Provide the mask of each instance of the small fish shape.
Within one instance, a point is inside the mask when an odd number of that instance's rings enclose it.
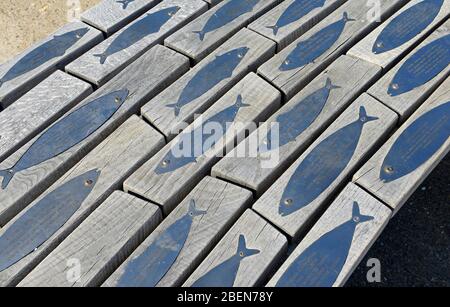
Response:
[[[260,253],[260,251],[255,249],[248,249],[246,246],[246,241],[244,235],[240,235],[239,240],[238,246],[236,254],[231,257],[208,272],[193,283],[192,287],[233,287],[242,261],[244,259]]]
[[[117,0],[116,3],[122,4],[122,9],[125,10],[127,9],[129,4],[133,3],[136,0]]]
[[[373,54],[380,54],[394,49],[409,41],[418,35],[428,27],[438,15],[445,0],[425,0],[420,2],[409,8],[393,19],[382,31],[379,35],[374,44],[372,50]]]
[[[294,260],[278,281],[275,287],[332,287],[339,276],[348,258],[356,229],[361,224],[373,220],[375,217],[369,216],[361,215],[358,202],[354,202],[351,219],[321,237]]]
[[[132,24],[122,32],[114,39],[103,53],[92,55],[99,58],[100,64],[104,64],[108,58],[116,53],[128,48],[141,40],[151,34],[159,32],[162,26],[168,22],[180,9],[179,5],[163,9],[147,15],[143,18]]]
[[[287,71],[301,67],[313,62],[333,46],[342,34],[347,23],[355,20],[350,18],[347,12],[343,12],[343,18],[329,25],[316,33],[306,40],[300,41],[279,67],[279,71]]]
[[[275,25],[271,26],[266,26],[273,31],[273,35],[277,35],[280,28],[284,27],[300,19],[308,14],[315,9],[321,7],[325,4],[325,0],[294,0],[286,9],[281,15],[278,19]]]
[[[70,48],[86,34],[90,30],[87,28],[83,28],[74,30],[61,35],[56,35],[50,40],[29,52],[10,68],[3,77],[0,78],[0,88],[5,83],[15,79],[39,67],[52,59],[63,56],[67,51]]]
[[[250,49],[246,47],[240,47],[232,50],[224,54],[216,56],[214,60],[210,62],[198,71],[192,79],[187,84],[180,95],[176,103],[166,105],[166,107],[174,109],[175,116],[179,116],[182,107],[190,103],[194,100],[202,96],[222,81],[232,76],[235,69],[241,62]]]
[[[118,282],[118,287],[155,287],[170,269],[183,249],[190,233],[194,218],[200,216],[205,215],[207,211],[200,211],[196,209],[195,201],[191,200],[188,212],[164,231],[143,253],[133,260],[127,265],[123,274]]]
[[[286,187],[279,205],[279,214],[282,216],[287,216],[303,208],[309,204],[321,194],[327,188],[331,185],[346,167],[351,160],[358,145],[364,125],[371,121],[377,120],[378,118],[368,116],[364,107],[361,107],[359,117],[356,121],[342,128],[325,139],[312,150],[305,158],[297,168]]]
[[[397,96],[409,92],[418,87],[423,85],[431,80],[446,68],[450,63],[450,34],[449,34],[428,44],[419,50],[414,54],[400,67],[389,86],[387,93],[391,96]]]
[[[12,179],[17,173],[30,168],[55,157],[76,145],[88,137],[98,129],[114,115],[121,106],[128,96],[128,90],[120,90],[98,98],[79,108],[57,122],[49,128],[32,144],[18,161],[12,168],[4,170],[0,170],[0,177],[3,177],[2,185],[2,189],[6,189]]]
[[[447,141],[450,136],[450,101],[433,109],[421,116],[416,120],[405,130],[401,134],[394,143],[387,154],[382,164],[379,176],[383,182],[390,182],[396,180],[405,176],[416,170],[420,166],[431,158],[443,145]]]
[[[93,190],[97,182],[101,172],[97,170],[91,170],[67,182],[48,194],[32,207],[23,215],[18,219],[0,235],[0,272],[5,270],[27,256],[44,243],[64,225],[80,207]]]

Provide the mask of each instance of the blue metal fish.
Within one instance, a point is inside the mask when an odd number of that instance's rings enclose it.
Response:
[[[162,26],[166,23],[180,10],[180,6],[175,6],[163,9],[147,15],[143,18],[132,24],[117,36],[102,54],[95,54],[92,56],[100,58],[100,64],[104,64],[108,57],[135,44],[147,36],[151,34],[159,32]]]
[[[5,83],[12,80],[37,68],[49,61],[55,58],[63,56],[67,51],[70,48],[86,34],[90,30],[87,28],[82,28],[80,29],[74,30],[61,35],[56,35],[50,40],[44,43],[31,51],[24,56],[8,70],[4,76],[0,78],[0,87]]]
[[[207,33],[212,32],[226,25],[242,15],[252,11],[256,5],[261,1],[259,0],[228,0],[224,5],[217,9],[215,13],[210,17],[204,26],[202,30],[193,32],[199,35],[199,40],[203,41]]]
[[[380,54],[394,49],[400,46],[414,38],[427,28],[437,16],[445,0],[425,0],[420,2],[409,8],[393,19],[382,31],[379,35],[374,44],[372,50],[373,54]]]
[[[315,9],[321,7],[325,4],[325,0],[294,0],[286,9],[281,15],[278,19],[275,25],[271,26],[267,26],[267,28],[272,29],[275,36],[276,36],[280,28],[284,27],[302,18]]]
[[[421,116],[402,132],[390,149],[383,162],[380,172],[380,179],[385,182],[390,182],[398,179],[412,172],[428,160],[440,149],[450,136],[450,101],[433,109]]]
[[[31,253],[45,242],[64,225],[81,206],[95,186],[100,175],[100,171],[96,170],[92,170],[67,182],[48,194],[33,206],[10,226],[0,233],[0,272],[8,268],[19,261],[23,258]]]
[[[425,84],[431,80],[446,68],[450,63],[450,34],[449,34],[430,43],[419,50],[408,59],[400,68],[397,72],[388,88],[388,94],[392,96],[397,96],[409,92],[414,89]]]
[[[194,200],[191,200],[189,210],[186,215],[181,218],[174,223],[163,232],[159,236],[143,253],[133,260],[127,265],[123,274],[120,278],[117,285],[119,287],[155,287],[173,265],[185,245],[187,239],[191,230],[194,217],[205,215],[207,211],[200,211],[196,209]]]
[[[354,19],[349,18],[347,12],[343,12],[343,18],[329,25],[316,33],[306,40],[300,41],[297,45],[286,58],[280,66],[279,71],[286,71],[298,68],[314,62],[319,57],[332,47],[343,33],[346,24],[350,21],[354,21]]]
[[[202,96],[222,81],[232,76],[233,72],[243,59],[249,50],[246,46],[240,48],[234,49],[224,54],[216,56],[214,60],[210,62],[198,71],[192,79],[187,84],[180,95],[177,102],[173,104],[169,104],[165,107],[174,108],[175,116],[179,116],[182,107],[190,103],[194,100]]]
[[[136,0],[116,0],[116,3],[122,4],[122,9],[125,9],[123,10],[127,9],[129,4],[135,1]]]
[[[79,108],[58,121],[44,132],[27,150],[12,168],[0,171],[0,176],[3,177],[2,185],[2,189],[6,188],[13,177],[17,173],[30,168],[50,159],[66,151],[79,143],[88,137],[112,117],[121,106],[128,96],[128,90],[120,90],[98,98]]]
[[[239,240],[238,246],[236,254],[231,257],[208,272],[193,283],[192,287],[233,287],[235,282],[240,265],[242,260],[249,257],[260,253],[260,251],[255,249],[248,249],[246,246],[246,241],[244,235],[240,235]]]
[[[361,107],[358,120],[342,128],[325,139],[312,150],[305,158],[297,168],[286,187],[279,205],[279,214],[282,216],[287,216],[301,209],[309,204],[327,189],[336,179],[347,166],[351,160],[358,145],[364,125],[371,121],[377,120],[378,118],[368,116],[364,107]]]
[[[276,287],[332,287],[339,276],[347,260],[349,254],[356,229],[359,224],[373,220],[375,217],[361,215],[358,202],[354,202],[353,207],[352,218],[348,221],[322,236],[294,260],[278,281]]]

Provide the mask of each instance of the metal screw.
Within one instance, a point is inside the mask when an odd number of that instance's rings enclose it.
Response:
[[[379,42],[375,45],[379,48],[383,47],[383,42]]]
[[[120,97],[116,97],[115,100],[116,103],[120,103],[121,102],[121,98]]]
[[[399,85],[396,83],[394,83],[391,85],[392,89],[397,90],[399,89]]]
[[[93,183],[93,181],[91,180],[86,180],[85,183],[86,188],[87,187],[92,185]]]
[[[286,199],[284,202],[285,205],[287,206],[291,206],[293,204],[293,200],[291,199]]]
[[[284,61],[284,63],[285,65],[289,65],[290,63],[290,59],[289,61],[288,59]]]
[[[391,166],[386,166],[384,170],[385,170],[386,173],[390,173],[389,174],[394,172],[394,168]]]
[[[242,259],[244,257],[244,253],[242,252],[239,253],[239,254]]]
[[[359,223],[360,222],[360,218],[357,216],[353,218],[353,220],[355,223]]]
[[[166,167],[170,164],[170,160],[165,160],[162,162],[162,166],[165,167]]]

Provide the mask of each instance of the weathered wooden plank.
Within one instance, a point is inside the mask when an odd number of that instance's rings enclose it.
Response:
[[[391,215],[391,210],[386,206],[355,185],[350,183],[332,204],[270,281],[267,286],[272,287],[336,287],[343,286],[387,224]]]
[[[353,180],[393,208],[395,213],[400,209],[407,200],[450,150],[450,139],[449,135],[450,127],[450,79],[447,79],[436,91],[404,124],[389,140],[355,175]]]
[[[284,106],[246,140],[242,142],[224,158],[213,167],[212,172],[213,177],[222,178],[253,190],[259,196],[280,176],[311,143],[346,107],[372,84],[379,76],[382,69],[375,65],[356,58],[349,57],[344,55],[330,65],[326,71],[322,73]],[[279,123],[278,135],[279,147],[275,143],[267,150],[262,150],[259,155],[252,155],[249,147],[251,143],[260,144],[271,131],[271,124]],[[245,155],[239,154],[244,151]]]
[[[202,0],[205,1],[210,7],[214,6],[223,1],[224,0]]]
[[[386,74],[374,85],[367,92],[388,106],[399,114],[402,122],[408,118],[430,95],[450,74],[450,60],[449,53],[450,31],[450,19],[432,34],[411,53]],[[423,84],[416,86],[415,80],[421,80]],[[395,83],[396,89],[393,88]],[[407,71],[404,71],[406,66]]]
[[[40,134],[0,164],[0,170],[14,169],[11,174],[7,171],[0,171],[0,175],[3,187],[0,186],[0,220],[2,225],[54,182],[88,152],[141,107],[147,101],[189,69],[188,59],[162,46],[156,46],[103,87],[95,92],[54,124]],[[107,119],[105,123],[99,122],[99,128],[94,130],[93,124],[98,123],[100,118]],[[117,107],[120,107],[109,119],[103,118],[104,114],[112,114]],[[69,127],[61,126],[68,117]],[[108,112],[103,112],[102,108],[109,107]],[[125,89],[130,92],[127,97]],[[85,131],[93,127],[93,131]],[[75,120],[69,119],[78,116]],[[88,108],[93,108],[91,113]],[[80,116],[83,112],[88,112]],[[80,131],[85,134],[80,135]]]
[[[344,112],[266,192],[252,208],[296,240],[303,234],[310,222],[321,210],[360,165],[382,142],[397,122],[397,115],[392,111],[368,95],[363,94]]]
[[[389,70],[395,62],[406,54],[443,21],[448,18],[450,11],[450,2],[441,0],[413,0],[403,7],[381,25],[348,51],[348,55],[355,56],[378,65],[387,70]]]
[[[0,105],[4,108],[8,107],[11,103],[19,98],[56,70],[60,68],[97,44],[103,39],[101,32],[81,22],[75,22],[67,24],[45,39],[37,43],[16,57],[0,66]]]
[[[193,59],[194,63],[197,63],[203,59],[242,28],[258,17],[278,4],[282,0],[249,0],[245,1],[235,0],[224,0],[224,1],[170,36],[165,40],[164,44],[169,47]]]
[[[187,1],[181,0],[165,0],[150,10],[141,17],[86,53],[66,67],[67,71],[98,86],[102,86],[113,77],[148,50],[155,45],[163,42],[164,38],[172,33],[207,10],[207,4],[200,0]]]
[[[279,5],[262,16],[250,24],[248,28],[260,34],[277,42],[277,52],[279,52],[306,32],[345,2],[346,0],[323,0],[319,1],[315,0],[286,0]]]
[[[133,193],[158,204],[163,207],[163,212],[167,214],[181,201],[204,176],[208,174],[212,166],[222,157],[224,153],[232,149],[236,141],[244,139],[246,132],[251,132],[257,128],[257,123],[263,121],[278,108],[281,102],[281,94],[268,83],[252,72],[229,91],[199,118],[161,151],[146,163],[128,179],[124,182],[124,190]]]
[[[135,251],[104,284],[105,287],[150,286],[166,287],[171,286],[180,286],[195,269],[250,204],[252,200],[251,192],[233,185],[211,177],[206,177],[201,182],[188,196]],[[176,248],[171,250],[166,249],[175,246],[171,244],[176,244]],[[138,276],[132,271],[141,273]]]
[[[249,30],[244,28],[213,53],[198,64],[192,69],[142,108],[142,115],[169,139],[173,138],[194,119],[194,114],[198,114],[203,112],[247,74],[273,55],[275,51],[275,43]]]
[[[258,73],[271,82],[285,94],[287,99],[291,98],[330,64],[378,25],[380,23],[369,14],[374,10],[366,1],[356,0],[349,0],[305,34],[298,39],[266,63],[258,68]],[[385,19],[395,11],[405,0],[384,0],[380,2],[380,8],[381,20]]]
[[[0,254],[0,285],[5,286],[16,285],[22,279],[58,245],[102,202],[115,190],[119,188],[125,178],[162,147],[164,142],[162,135],[143,121],[134,115],[115,131],[91,152],[24,210],[0,230],[0,244],[4,250]],[[21,243],[11,246],[12,239]],[[57,207],[62,201],[66,201],[64,207]],[[80,195],[85,197],[80,199]]]
[[[148,235],[155,229],[162,219],[162,214],[158,206],[144,201],[122,192],[116,191],[101,205],[30,273],[18,286],[23,287],[89,287],[101,285]],[[78,273],[72,265],[78,265]]]
[[[195,271],[184,284],[185,287],[261,287],[287,250],[287,238],[279,232],[266,221],[251,210],[248,209]],[[227,270],[223,270],[226,266]]]

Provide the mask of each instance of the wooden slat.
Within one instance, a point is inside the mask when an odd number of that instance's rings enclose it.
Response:
[[[267,286],[272,287],[276,286],[285,287],[336,287],[343,286],[387,224],[391,215],[391,210],[361,189],[355,185],[350,183],[332,204],[270,281]]]
[[[186,287],[206,287],[210,286],[219,287],[261,287],[268,276],[278,264],[287,250],[287,238],[279,232],[266,221],[251,210],[249,208],[241,217],[202,263],[189,278],[184,285]],[[234,262],[239,264],[236,272],[230,271],[227,279],[223,275],[227,273],[222,271],[218,276],[214,276],[214,271],[222,264],[227,261],[232,263],[232,257],[238,257],[239,261]],[[239,248],[239,243],[242,239],[242,235],[245,240],[245,248],[258,251],[258,254],[248,255],[244,258],[240,255],[242,251],[245,255],[245,249]],[[205,274],[209,274],[206,282],[201,279],[205,277]],[[229,270],[236,268],[230,266]],[[221,276],[225,280],[220,280]]]
[[[255,210],[296,240],[303,234],[311,220],[315,217],[351,175],[388,135],[397,122],[397,115],[392,111],[366,94],[363,94],[344,112],[266,192],[253,207]],[[302,170],[293,188],[296,195],[292,192],[286,195],[284,190],[289,190],[289,184],[297,169]],[[297,203],[299,207],[297,211],[291,212],[291,208],[295,208]],[[368,116],[364,116],[363,107]],[[379,118],[374,121],[371,117]],[[360,130],[362,135],[357,135]],[[359,136],[359,140],[354,139]]]
[[[314,139],[321,132],[355,99],[379,77],[381,70],[378,66],[366,62],[362,60],[346,56],[342,56],[292,99],[244,142],[241,143],[223,159],[213,167],[212,172],[213,177],[223,178],[253,190],[260,196],[295,160],[301,153]],[[242,157],[239,152],[245,152],[250,140],[266,134],[270,129],[270,124],[279,123],[281,127],[290,123],[277,121],[277,116],[289,114],[294,111],[290,119],[299,122],[312,122],[309,126],[291,142],[284,145],[278,150],[271,153],[254,156],[249,155]],[[340,87],[331,89],[327,101],[313,101],[314,104],[325,103],[316,118],[310,118],[316,114],[307,113],[303,115],[296,112],[302,112],[295,108],[305,103],[305,99],[318,90],[323,89],[327,83],[328,78],[332,85]],[[308,110],[313,106],[308,106]],[[281,117],[288,120],[289,118]]]
[[[175,261],[170,267],[163,277],[156,285],[161,287],[176,286],[180,286],[195,269],[239,217],[244,210],[250,205],[252,198],[251,192],[211,177],[206,177],[188,196],[161,224],[119,268],[104,284],[105,287],[113,287],[118,285],[132,260],[143,254],[161,235],[166,230],[177,221],[184,217],[189,211],[191,201],[194,200],[196,209],[202,211],[206,211],[204,215],[195,216],[186,241]],[[121,286],[126,286],[126,283],[122,283]]]
[[[214,6],[223,1],[224,0],[202,0],[205,1],[210,7]]]

